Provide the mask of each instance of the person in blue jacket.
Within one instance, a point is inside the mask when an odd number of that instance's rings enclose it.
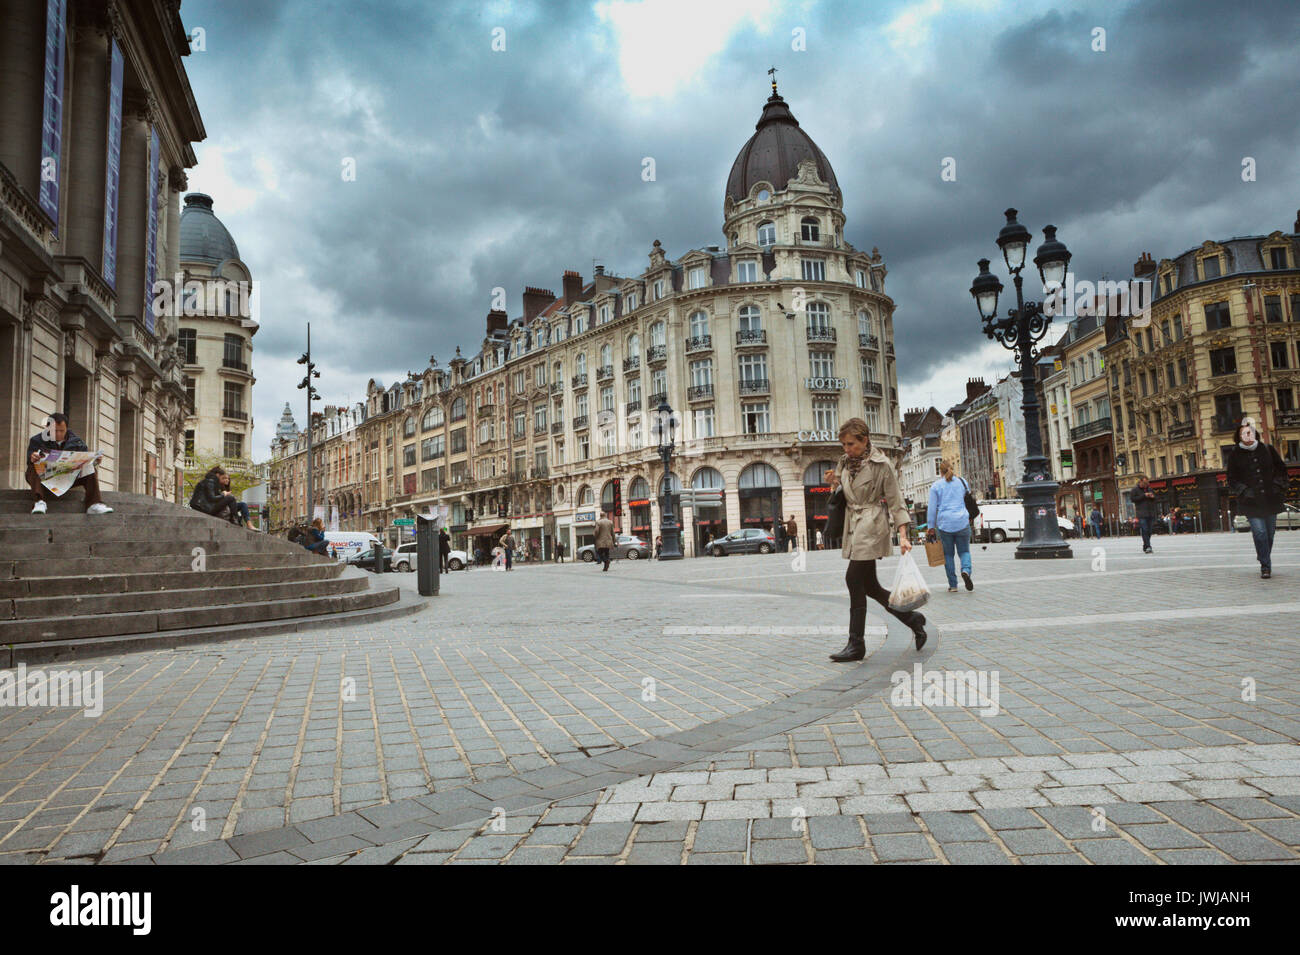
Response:
[[[940,463],[940,478],[930,488],[927,515],[930,540],[938,539],[942,542],[945,559],[945,567],[950,593],[958,590],[954,555],[960,557],[962,579],[968,592],[973,589],[970,543],[970,519],[964,500],[968,487],[964,479],[955,478],[953,465],[945,458]]]

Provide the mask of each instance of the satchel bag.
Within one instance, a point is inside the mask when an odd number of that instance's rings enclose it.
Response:
[[[842,485],[837,487],[831,496],[828,503],[828,517],[826,526],[824,530],[824,539],[838,539],[842,537],[845,520],[846,508],[846,501]]]
[[[942,543],[938,540],[932,541],[925,541],[925,548],[929,566],[934,567],[944,565],[945,559]]]
[[[966,489],[964,497],[964,503],[970,519],[973,520],[979,516],[980,510],[970,490],[967,482],[962,478],[962,482]]]

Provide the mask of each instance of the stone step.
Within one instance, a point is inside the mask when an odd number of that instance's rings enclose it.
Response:
[[[299,581],[329,580],[339,577],[344,569],[344,564],[319,562],[303,566],[269,566],[264,568],[219,570],[209,567],[200,578],[191,570],[169,572],[104,574],[99,576],[36,577],[0,580],[0,598],[55,597],[59,596],[134,593],[157,590],[181,590],[193,587],[197,578],[206,587],[240,586],[258,583],[271,584]]]
[[[273,584],[259,583],[222,587],[197,587],[192,589],[143,591],[126,593],[29,597],[0,601],[0,625],[6,620],[36,620],[86,615],[175,610],[184,608],[233,604],[248,604],[276,600],[359,592],[369,588],[369,583],[364,577],[348,576],[324,580],[291,581]]]
[[[103,492],[103,501],[117,512],[150,512],[163,514],[175,509],[190,510],[187,506],[138,495],[119,492]],[[22,490],[0,489],[0,513],[11,514],[29,514],[34,500],[29,490]],[[61,498],[47,502],[48,514],[84,513],[85,507],[83,491],[74,488]]]
[[[99,637],[148,634],[153,632],[191,628],[220,627],[373,608],[393,603],[401,598],[401,589],[395,586],[347,593],[199,607],[104,614],[96,616],[64,616],[34,620],[0,621],[0,644],[19,645],[36,642],[61,641],[78,641]]]
[[[186,514],[114,513],[109,515],[63,514],[4,516],[0,532],[0,548],[13,544],[41,541],[59,542],[86,539],[101,540],[124,539],[174,539],[200,537],[207,539],[240,539],[253,537],[289,544],[287,540],[278,536],[274,537],[196,512]]]
[[[265,553],[290,554],[294,546],[277,539],[267,539],[252,535],[239,539],[214,539],[207,528],[197,528],[193,536],[162,539],[114,539],[102,540],[89,536],[74,540],[66,539],[60,542],[34,541],[4,544],[2,552],[7,559],[56,559],[90,557],[111,557],[120,558],[180,555],[190,556],[194,547],[202,547],[206,553],[239,554]]]
[[[0,668],[14,668],[20,663],[30,666],[74,660],[83,660],[134,652],[220,642],[281,634],[296,634],[317,629],[338,627],[363,628],[421,612],[429,605],[425,599],[399,589],[397,598],[373,607],[304,617],[219,626],[186,628],[140,634],[64,640],[49,640],[11,646],[0,646]]]
[[[136,573],[167,572],[191,572],[193,557],[188,553],[181,555],[149,556],[133,556],[127,564],[121,557],[38,558],[16,560],[0,559],[0,578],[16,578],[116,575],[128,568]],[[208,553],[206,557],[206,570],[247,569],[312,566],[337,563],[328,557],[322,557],[298,548],[296,552]]]

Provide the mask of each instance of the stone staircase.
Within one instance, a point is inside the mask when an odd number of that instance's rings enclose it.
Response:
[[[114,653],[330,626],[368,624],[418,611],[426,602],[380,577],[313,554],[288,541],[238,527],[180,505],[134,494],[106,493],[104,499],[114,514],[86,516],[80,488],[71,490],[67,498],[50,503],[47,515],[31,515],[31,497],[26,491],[0,490],[0,667],[54,660],[73,655]]]

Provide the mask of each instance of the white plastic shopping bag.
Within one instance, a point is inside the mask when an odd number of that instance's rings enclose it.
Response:
[[[891,609],[902,612],[918,610],[929,601],[930,594],[919,568],[910,551],[900,557],[888,603]]]

